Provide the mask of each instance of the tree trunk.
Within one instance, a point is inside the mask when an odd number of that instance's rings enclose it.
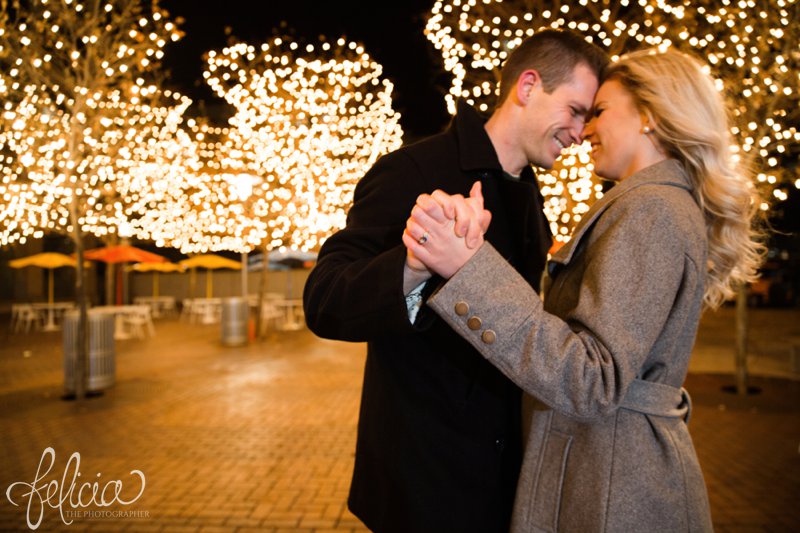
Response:
[[[105,305],[114,305],[114,297],[115,293],[114,286],[115,286],[114,281],[115,265],[112,263],[105,263]]]
[[[105,263],[105,305],[115,305],[115,272],[116,266],[112,263]],[[110,236],[106,243],[106,246],[112,246],[117,244],[116,236]]]
[[[746,284],[742,284],[737,288],[736,305],[736,390],[739,395],[747,395],[748,391],[747,348],[748,321],[747,296],[747,289]]]
[[[249,293],[248,286],[248,256],[247,252],[242,252],[241,255],[241,295],[243,298],[247,298]]]
[[[268,272],[268,248],[265,244],[263,251],[262,267],[260,279],[259,294],[258,305],[256,315],[256,323],[255,334],[256,338],[261,338],[264,332],[262,331],[263,325],[262,315],[263,313],[263,307],[267,290]]]
[[[88,372],[88,365],[89,337],[87,333],[88,327],[88,317],[85,278],[84,257],[84,247],[78,215],[77,195],[73,195],[70,205],[70,216],[73,229],[72,237],[75,244],[75,248],[77,264],[76,279],[76,297],[79,310],[79,318],[77,326],[75,353],[75,372],[73,373],[75,381],[74,386],[76,399],[80,400],[85,397]]]

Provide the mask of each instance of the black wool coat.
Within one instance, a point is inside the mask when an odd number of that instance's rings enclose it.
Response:
[[[507,532],[521,459],[521,393],[517,386],[499,372],[432,311],[423,307],[414,325],[410,324],[403,289],[403,271],[406,251],[400,239],[417,196],[438,189],[467,196],[473,181],[481,180],[486,207],[494,215],[486,237],[537,291],[551,237],[542,209],[542,200],[533,171],[527,167],[518,181],[505,177],[480,115],[468,105],[459,102],[457,117],[446,131],[382,157],[357,185],[345,228],[326,240],[304,289],[304,310],[309,329],[322,338],[368,343],[358,429],[354,472],[348,503],[351,511],[375,532]],[[434,278],[425,286],[427,294],[442,281]]]

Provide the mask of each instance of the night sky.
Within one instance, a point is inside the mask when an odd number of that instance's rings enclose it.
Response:
[[[299,0],[278,1],[272,0],[257,1],[233,0],[202,2],[187,0],[161,0],[160,5],[169,11],[172,20],[184,19],[180,26],[186,35],[179,42],[168,45],[163,65],[170,73],[169,82],[176,90],[192,98],[197,104],[190,112],[201,113],[200,101],[209,115],[216,116],[225,104],[213,95],[202,77],[204,65],[202,55],[209,50],[220,50],[231,42],[244,42],[257,46],[268,40],[282,24],[304,42],[315,43],[322,34],[331,42],[342,36],[363,45],[373,59],[383,65],[384,75],[394,83],[393,101],[395,109],[400,112],[406,142],[440,131],[450,120],[443,100],[450,83],[449,74],[444,71],[439,54],[423,34],[424,25],[435,0],[403,0],[387,5],[375,0],[341,0],[321,1]]]

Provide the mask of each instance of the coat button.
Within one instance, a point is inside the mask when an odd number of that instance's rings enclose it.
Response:
[[[468,328],[474,331],[478,330],[481,328],[482,322],[480,318],[476,316],[472,316],[467,320],[467,324]]]
[[[469,306],[466,302],[460,301],[455,304],[455,310],[456,314],[460,316],[464,316],[468,314],[469,310]]]
[[[495,342],[496,338],[496,334],[493,330],[489,329],[489,330],[484,331],[481,336],[482,341],[486,344],[491,344]]]

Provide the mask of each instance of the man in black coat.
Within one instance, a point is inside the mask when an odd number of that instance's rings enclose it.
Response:
[[[521,458],[521,394],[518,388],[432,313],[420,308],[408,295],[427,295],[438,283],[436,277],[420,285],[419,263],[408,254],[401,240],[408,215],[418,195],[440,189],[448,193],[467,195],[474,181],[480,181],[486,208],[494,215],[485,236],[537,290],[551,240],[549,225],[542,212],[542,198],[530,163],[549,169],[564,147],[581,140],[582,127],[598,85],[598,77],[607,60],[601,51],[573,33],[549,30],[536,33],[515,49],[502,69],[498,107],[487,122],[471,107],[461,102],[451,126],[445,132],[382,157],[358,184],[345,228],[326,240],[304,290],[304,309],[309,328],[320,337],[367,343],[367,354],[349,509],[375,532],[389,532],[505,532],[508,528]]]

